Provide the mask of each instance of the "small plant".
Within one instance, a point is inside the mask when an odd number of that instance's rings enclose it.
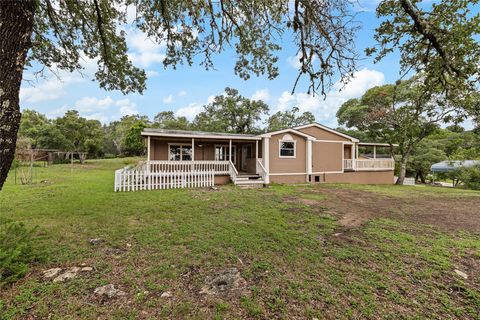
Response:
[[[28,270],[28,264],[38,259],[38,255],[35,253],[33,238],[36,228],[30,229],[23,224],[6,219],[0,217],[0,287],[18,280],[26,274]]]

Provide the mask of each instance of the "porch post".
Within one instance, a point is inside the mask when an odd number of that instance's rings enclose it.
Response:
[[[150,158],[151,149],[150,142],[150,136],[147,136],[147,161],[148,161],[152,160]]]
[[[233,140],[229,139],[229,159],[233,164],[232,155],[232,141]]]
[[[192,151],[191,160],[194,161],[194,153],[195,155],[194,150],[194,138],[192,138]]]
[[[255,148],[256,148],[255,152],[256,158],[255,162],[256,174],[258,174],[258,140],[256,140],[256,144]]]
[[[312,140],[308,139],[307,142],[306,159],[306,164],[307,168],[306,172],[307,174],[306,178],[306,182],[309,182],[309,177],[311,176],[312,172]]]
[[[262,142],[263,150],[262,155],[263,159],[263,163],[266,171],[265,181],[265,184],[269,184],[269,138],[265,137]]]
[[[376,159],[376,147],[374,144],[373,149],[373,158]]]

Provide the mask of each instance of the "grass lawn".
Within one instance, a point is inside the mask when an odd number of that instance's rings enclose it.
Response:
[[[480,193],[449,188],[339,185],[276,185],[260,189],[242,189],[232,186],[222,186],[218,191],[191,189],[113,193],[114,169],[120,168],[133,159],[90,161],[82,166],[57,165],[38,169],[38,179],[48,182],[26,186],[13,185],[13,173],[0,195],[0,215],[37,227],[37,244],[46,259],[31,266],[27,276],[13,285],[2,288],[0,294],[0,319],[240,319],[437,318],[480,319]],[[235,266],[246,283],[241,289],[214,295],[200,293],[205,281],[220,271]],[[92,266],[94,271],[63,283],[44,280],[41,271],[55,267],[71,267],[83,264]],[[100,299],[92,293],[97,286],[111,284],[126,292],[125,296],[112,299]],[[88,242],[93,238],[103,238],[106,242],[93,246]],[[468,279],[457,276],[455,268],[468,274]],[[170,298],[160,297],[166,290],[172,294]]]

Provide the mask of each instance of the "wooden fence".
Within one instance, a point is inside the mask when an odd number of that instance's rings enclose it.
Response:
[[[149,172],[151,171],[135,168],[126,168],[115,171],[115,181],[114,188],[115,192],[120,191],[129,191],[150,190],[165,189],[186,188],[209,187],[214,186],[215,170],[195,171],[163,171]]]

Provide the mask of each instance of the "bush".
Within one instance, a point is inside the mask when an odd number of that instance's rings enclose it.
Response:
[[[467,188],[476,190],[480,190],[480,165],[478,166],[471,167],[467,168],[464,168],[460,169],[459,178],[460,182],[461,180]]]
[[[30,229],[26,227],[23,223],[14,222],[0,217],[0,288],[6,284],[12,283],[25,275],[28,270],[28,264],[38,259],[39,256],[34,248],[34,243],[33,238],[36,228]]]
[[[480,190],[480,164],[472,167],[463,167],[456,170],[447,174],[447,177],[459,183],[461,182],[467,188],[476,190]]]

